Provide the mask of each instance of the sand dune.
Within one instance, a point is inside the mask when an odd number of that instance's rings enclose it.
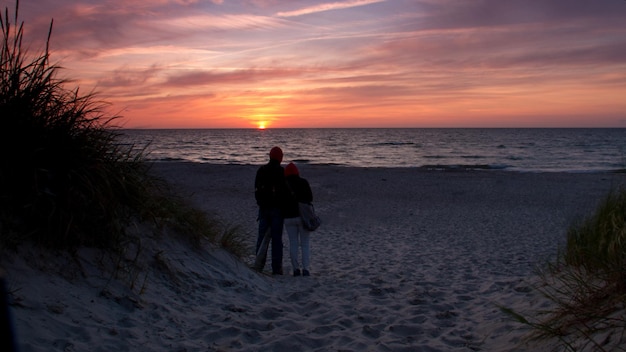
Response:
[[[121,265],[87,248],[72,256],[22,248],[18,254],[4,253],[0,263],[5,269],[13,301],[12,310],[21,351],[451,351],[533,351],[550,349],[550,344],[530,347],[520,344],[525,332],[497,308],[501,305],[525,311],[547,304],[531,289],[534,268],[554,256],[563,241],[569,223],[592,211],[600,199],[611,189],[625,181],[622,174],[543,174],[479,171],[433,171],[413,169],[369,169],[300,165],[301,175],[309,180],[313,190],[316,208],[325,223],[312,237],[312,277],[259,275],[248,268],[254,258],[239,261],[222,251],[211,247],[198,252],[164,237],[142,242],[139,256],[131,249]],[[201,208],[249,233],[251,247],[256,239],[256,206],[253,195],[254,166],[167,163],[155,164],[154,171],[169,180]],[[116,268],[127,274],[113,280],[110,273]],[[290,272],[288,254],[285,248],[285,273]]]

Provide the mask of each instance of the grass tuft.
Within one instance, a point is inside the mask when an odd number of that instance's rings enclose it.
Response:
[[[0,16],[0,26],[2,30],[2,47],[0,51],[0,180],[0,246],[16,246],[27,241],[49,247],[69,249],[85,246],[109,249],[122,249],[129,241],[127,230],[132,223],[151,221],[159,228],[172,229],[176,235],[196,244],[206,240],[231,245],[238,251],[243,238],[231,234],[226,241],[215,221],[177,197],[167,184],[150,173],[150,165],[145,162],[145,149],[118,142],[119,128],[113,124],[119,117],[106,115],[107,104],[97,99],[94,93],[81,94],[78,88],[68,90],[69,81],[58,78],[59,66],[50,63],[49,45],[53,24],[51,20],[45,49],[42,54],[31,55],[22,48],[24,25],[18,21],[19,2],[16,2],[15,17],[10,17],[8,8]]]
[[[144,201],[145,188],[149,186],[146,165],[141,162],[141,153],[136,153],[132,147],[124,147],[114,142],[117,135],[111,123],[116,117],[106,117],[103,112],[106,104],[95,99],[94,94],[80,95],[78,89],[68,90],[63,87],[69,82],[56,78],[58,67],[50,64],[48,48],[40,55],[30,56],[22,49],[23,23],[17,26],[17,7],[15,23],[11,22],[7,9],[0,19],[3,37],[0,58],[0,158],[3,162],[0,172],[0,208],[3,232],[20,233],[19,237],[3,238],[4,241],[31,239],[50,246],[85,245],[108,246],[115,241],[130,213]],[[53,26],[51,22],[48,43]]]
[[[231,253],[241,259],[246,257],[251,252],[251,248],[247,244],[244,238],[249,238],[250,236],[245,234],[239,226],[227,226],[222,232],[219,238],[219,245],[224,248],[228,248]]]
[[[567,241],[567,246],[563,259],[566,265],[579,268],[593,274],[601,277],[606,281],[613,285],[615,290],[626,293],[626,192],[623,188],[609,194],[593,216],[587,219],[581,224],[569,229]]]
[[[534,318],[526,317],[507,308],[500,308],[519,322],[532,328],[530,339],[536,340],[557,339],[564,350],[626,351],[624,332],[626,327],[626,190],[620,189],[609,193],[593,214],[579,223],[573,225],[568,229],[566,249],[557,257],[556,262],[549,264],[539,272],[540,282],[536,289],[551,302],[551,308],[533,313]]]

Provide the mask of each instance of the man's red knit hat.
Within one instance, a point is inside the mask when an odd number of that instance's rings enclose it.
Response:
[[[282,162],[283,158],[283,153],[280,147],[273,147],[270,151],[269,155],[270,159],[276,160],[277,161]]]
[[[285,171],[285,176],[298,175],[299,175],[299,171],[295,164],[292,162],[291,162],[286,166]]]

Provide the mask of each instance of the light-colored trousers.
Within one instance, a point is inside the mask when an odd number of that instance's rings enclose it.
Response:
[[[306,230],[302,225],[302,221],[299,216],[294,218],[285,218],[284,221],[285,228],[288,235],[289,241],[290,257],[293,271],[300,269],[309,271],[310,263],[310,231]],[[302,266],[301,268],[298,260],[299,256],[299,249],[301,249],[302,261]]]

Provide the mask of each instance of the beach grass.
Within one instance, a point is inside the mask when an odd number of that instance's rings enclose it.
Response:
[[[537,290],[552,303],[549,308],[527,316],[504,309],[518,321],[531,327],[532,331],[528,338],[537,340],[556,339],[565,350],[625,351],[626,311],[626,188],[611,191],[598,206],[594,213],[571,226],[567,233],[567,242],[565,248],[557,257],[556,261],[547,265],[539,271],[540,280]]]
[[[610,193],[598,208],[597,212],[580,224],[572,227],[568,232],[567,245],[563,260],[567,265],[581,268],[588,272],[601,276],[615,285],[617,290],[626,292],[626,190],[622,189]]]
[[[82,94],[78,88],[66,89],[72,82],[58,78],[59,66],[50,62],[49,46],[53,25],[52,20],[43,53],[32,55],[23,48],[24,23],[18,20],[19,1],[12,17],[7,7],[0,17],[2,32],[2,48],[0,54],[0,158],[0,246],[15,246],[28,241],[44,246],[65,249],[86,246],[111,249],[124,245],[128,226],[137,221],[154,223],[157,229],[169,226],[178,235],[195,244],[205,240],[231,245],[237,251],[242,249],[237,234],[219,228],[214,221],[175,194],[167,183],[151,174],[150,165],[146,160],[145,147],[118,143],[119,129],[115,124],[119,117],[107,114],[108,104],[98,99],[95,93]],[[229,232],[228,241],[223,241],[223,232]]]

